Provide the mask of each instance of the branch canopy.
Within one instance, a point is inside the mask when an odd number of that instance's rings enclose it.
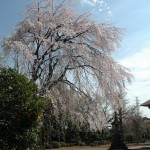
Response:
[[[15,32],[8,37],[4,39],[2,45],[5,52],[6,52],[15,58],[15,66],[20,72],[24,72],[27,76],[38,84],[41,91],[43,93],[54,88],[57,84],[61,82],[73,87],[82,95],[87,96],[91,100],[95,99],[98,104],[104,96],[105,97],[110,100],[111,104],[115,104],[119,102],[118,95],[118,91],[125,89],[125,81],[130,82],[132,77],[132,76],[127,69],[119,64],[113,59],[112,54],[119,45],[122,37],[122,29],[116,27],[110,24],[100,23],[100,24],[91,20],[89,14],[77,14],[72,8],[68,6],[70,0],[64,0],[60,3],[50,0],[42,0],[40,3],[36,2],[28,6],[22,22],[18,23]],[[95,95],[99,95],[99,99],[97,99]]]

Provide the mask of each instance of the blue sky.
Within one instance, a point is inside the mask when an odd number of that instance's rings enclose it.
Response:
[[[93,19],[99,22],[106,22],[111,23],[120,28],[125,28],[123,39],[120,46],[114,55],[115,59],[123,65],[130,69],[135,78],[133,81],[132,85],[127,85],[128,91],[127,89],[128,94],[127,96],[129,99],[131,104],[135,104],[135,97],[137,96],[142,104],[144,102],[150,98],[150,1],[148,0],[89,0],[80,0],[81,5],[80,5],[80,11],[89,12],[92,14]],[[33,1],[31,0],[1,0],[0,11],[0,41],[4,37],[9,35],[15,28],[16,23],[22,19],[20,14],[24,12],[26,5]],[[148,108],[144,108],[140,107],[144,114],[148,116],[149,112]]]
[[[111,23],[118,27],[123,28],[125,28],[126,31],[124,33],[123,39],[120,46],[117,50],[115,54],[115,59],[123,65],[130,69],[132,74],[134,75],[134,79],[131,85],[127,85],[127,92],[128,92],[127,96],[131,104],[135,104],[135,97],[138,97],[140,101],[140,104],[150,99],[150,43],[150,1],[148,0],[113,0],[83,0],[83,6],[88,5],[88,9],[93,13],[93,18],[100,22],[106,22]],[[149,116],[149,112],[148,108],[145,108],[141,107],[140,109],[142,110],[144,115]],[[104,4],[102,5],[100,7],[100,4]]]

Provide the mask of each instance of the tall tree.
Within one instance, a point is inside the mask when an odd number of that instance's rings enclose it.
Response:
[[[117,46],[119,46],[122,35],[122,29],[116,27],[110,24],[101,23],[100,24],[90,19],[89,14],[78,14],[70,5],[70,0],[63,0],[59,3],[55,0],[42,0],[39,2],[35,2],[29,5],[23,19],[23,21],[18,23],[16,30],[11,36],[5,38],[2,45],[5,52],[6,52],[15,58],[15,66],[19,72],[24,72],[28,77],[30,79],[39,84],[40,94],[42,95],[55,88],[58,83],[62,83],[74,88],[82,96],[88,97],[88,104],[92,104],[93,111],[98,110],[99,113],[95,113],[91,112],[90,115],[94,117],[94,114],[101,114],[101,99],[106,96],[110,104],[114,104],[118,103],[118,90],[124,90],[126,80],[130,83],[132,76],[126,68],[120,65],[113,59],[112,54]]]
[[[142,114],[142,112],[136,110],[138,109],[137,106],[138,105],[134,105],[127,108],[129,109],[126,109],[126,112],[124,114],[124,123],[123,123],[125,131],[126,136],[126,140],[127,138],[128,142],[132,142],[132,140],[136,141],[137,143],[137,144],[143,140],[143,137],[145,130]]]

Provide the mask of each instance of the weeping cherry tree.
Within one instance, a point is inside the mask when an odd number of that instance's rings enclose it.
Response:
[[[119,46],[122,36],[122,29],[116,27],[111,24],[102,23],[98,23],[90,19],[90,14],[78,14],[76,10],[70,5],[70,0],[61,0],[61,2],[54,0],[41,0],[33,3],[28,6],[26,12],[23,17],[23,20],[17,24],[16,29],[12,34],[3,40],[2,46],[5,53],[13,58],[16,69],[20,72],[25,74],[30,79],[39,85],[39,94],[44,95],[47,93],[53,93],[59,97],[56,99],[62,99],[60,102],[64,105],[64,99],[61,98],[68,94],[59,91],[56,87],[60,84],[64,84],[68,88],[73,88],[82,97],[83,95],[85,102],[76,102],[70,95],[70,100],[74,108],[79,103],[81,107],[87,110],[87,117],[92,127],[96,127],[101,121],[102,125],[105,121],[102,106],[102,101],[105,97],[110,105],[116,106],[120,100],[118,96],[118,91],[125,89],[125,82],[131,82],[132,76],[128,70],[113,59],[112,55],[115,49]],[[83,110],[78,112],[81,118],[84,118]],[[86,106],[84,107],[81,106],[81,103]]]

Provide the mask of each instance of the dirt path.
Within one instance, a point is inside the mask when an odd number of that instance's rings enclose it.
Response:
[[[98,146],[94,147],[96,146],[92,147],[90,146],[86,146],[80,147],[82,146],[78,147],[79,146],[72,147],[63,147],[57,150],[107,150],[108,150],[109,146],[107,145],[103,146]],[[52,150],[56,150],[57,149],[50,149]]]
[[[53,150],[108,150],[110,146],[111,145],[103,145],[94,147],[88,146],[83,146],[83,147],[81,146],[77,147],[79,146],[71,147],[64,147],[57,149],[50,149]],[[150,150],[150,144],[149,143],[147,144],[143,143],[141,144],[132,144],[128,145],[128,148],[132,150]]]

